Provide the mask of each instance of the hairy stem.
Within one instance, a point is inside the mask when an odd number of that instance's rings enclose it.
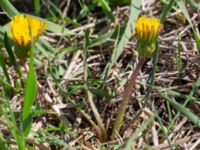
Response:
[[[124,116],[128,102],[132,92],[132,90],[135,85],[137,77],[138,76],[142,66],[143,66],[143,65],[145,61],[145,59],[144,58],[140,58],[139,62],[136,67],[131,76],[129,80],[127,81],[124,93],[123,98],[118,111],[116,120],[113,130],[111,138],[114,139],[116,138],[116,134],[119,132],[122,125]]]

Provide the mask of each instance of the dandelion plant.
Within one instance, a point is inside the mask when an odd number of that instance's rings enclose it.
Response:
[[[116,120],[112,134],[112,139],[116,138],[116,134],[119,132],[123,122],[123,120],[127,105],[128,105],[128,101],[130,97],[132,92],[132,88],[134,87],[137,77],[146,59],[149,58],[154,51],[155,49],[155,44],[159,33],[162,26],[160,22],[160,20],[153,18],[146,18],[145,16],[141,16],[137,21],[135,24],[136,26],[137,44],[136,46],[138,51],[139,57],[139,62],[136,67],[132,74],[130,79],[127,82],[124,93],[123,98],[118,111]]]

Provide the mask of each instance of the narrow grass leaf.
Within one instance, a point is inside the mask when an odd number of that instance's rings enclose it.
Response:
[[[109,17],[112,22],[116,21],[115,20],[115,19],[109,6],[108,2],[104,0],[99,0],[99,4],[100,3],[103,10],[105,14]]]
[[[197,46],[199,53],[200,55],[200,39],[196,31],[195,30],[191,20],[188,12],[185,4],[182,0],[177,0],[177,3],[179,7],[182,11],[187,20],[191,27],[193,31],[194,36]]]
[[[7,13],[8,17],[9,17],[12,18],[10,17],[17,15],[15,14],[19,14],[19,13],[15,7],[8,1],[10,0],[0,0],[0,7]]]
[[[6,78],[8,83],[10,83],[10,79],[9,74],[8,74],[6,65],[5,60],[2,53],[2,50],[0,50],[0,66],[1,66]]]
[[[120,39],[119,43],[114,50],[112,55],[111,58],[110,63],[107,64],[104,71],[105,72],[108,72],[112,66],[114,65],[120,56],[124,48],[128,42],[135,29],[135,25],[134,23],[137,19],[139,15],[140,11],[140,9],[141,1],[137,1],[133,0],[131,2],[131,10],[129,20],[126,26],[126,28],[123,35],[122,36],[121,41]],[[107,71],[105,71],[105,70],[109,70]]]
[[[18,149],[21,150],[25,150],[25,143],[23,135],[21,134],[19,128],[18,130],[16,120],[14,115],[13,110],[11,107],[11,106],[10,102],[6,99],[0,97],[0,101],[2,102],[4,107],[0,107],[2,108],[0,109],[2,113],[9,128],[14,138],[15,139],[18,146]]]
[[[6,139],[4,137],[2,133],[0,133],[0,140],[1,142],[0,149],[10,149],[8,147],[8,143]]]
[[[35,11],[35,15],[38,16],[40,15],[40,0],[34,0],[34,5]]]
[[[199,56],[200,54],[200,39],[198,34],[196,33],[198,32],[194,32],[194,37],[196,42],[197,48],[199,52]]]
[[[40,6],[41,8],[40,4],[40,0],[34,0],[34,9],[35,15],[39,16],[40,14]]]
[[[53,32],[60,33],[67,35],[73,35],[77,34],[70,31],[66,28],[63,28],[63,26],[47,20],[48,19],[43,19],[39,17],[37,17],[41,20],[47,23],[47,29]],[[20,13],[18,11],[8,0],[0,0],[0,6],[6,13],[10,18]],[[3,28],[6,29],[6,32],[9,28],[9,24],[8,24]],[[54,48],[52,47],[51,47],[52,49]]]
[[[33,104],[36,97],[37,88],[37,84],[36,73],[34,69],[33,62],[33,54],[31,53],[29,64],[29,70],[28,74],[27,79],[25,90],[24,103],[23,108],[23,112],[22,116],[23,120],[23,133],[25,137],[28,136],[29,133],[32,126],[32,115],[31,108]]]
[[[0,85],[2,86],[2,90],[1,93],[2,97],[5,97],[9,98],[14,95],[13,94],[13,93],[15,89],[12,87],[11,83],[9,83],[5,81],[3,80],[5,79],[0,79]]]
[[[106,141],[107,139],[107,132],[105,126],[97,109],[93,100],[93,96],[89,89],[88,80],[88,67],[87,63],[88,53],[88,48],[90,41],[89,34],[90,36],[90,30],[86,30],[85,35],[85,41],[83,57],[83,65],[84,73],[83,71],[84,84],[87,95],[87,98],[89,102],[91,108],[94,114],[95,118],[102,133],[102,136],[98,137],[103,139],[100,139],[100,141]]]
[[[160,95],[166,100],[178,111],[185,116],[192,122],[199,127],[200,127],[200,118],[192,112],[187,108],[180,104],[174,101],[165,95],[163,94]]]
[[[48,5],[49,5],[51,6],[47,6],[48,11],[52,11],[49,13],[52,14],[53,17],[56,17],[57,16],[62,18],[63,13],[60,8],[57,7],[56,4],[55,5],[53,1],[48,1]],[[46,4],[47,4],[47,3],[46,2]]]
[[[88,48],[94,47],[95,46],[100,45],[106,42],[112,42],[107,40],[110,39],[114,39],[116,38],[118,33],[117,34],[118,30],[123,31],[124,31],[124,28],[123,27],[119,29],[118,28],[113,31],[108,32],[95,38],[91,39],[90,40],[90,44],[89,42]],[[71,44],[72,46],[66,48],[60,49],[60,50],[56,52],[56,55],[62,52],[70,52],[75,51],[79,49],[83,49],[84,47],[84,45],[82,44],[78,45],[77,43],[73,44],[73,43]],[[122,35],[121,31],[119,34],[120,35]]]
[[[153,55],[152,60],[153,67],[152,72],[148,79],[147,80],[148,84],[149,82],[152,87],[154,85],[154,81],[157,65],[158,59],[159,53],[160,55],[160,50],[158,42],[156,42],[156,44],[155,51]],[[165,5],[160,18],[161,23],[163,23],[165,20],[169,11],[171,10],[174,4],[175,0],[170,0],[168,4]],[[150,89],[147,95],[146,99],[149,99],[149,96],[151,91]]]
[[[139,1],[132,0],[131,5],[131,10],[129,20],[126,26],[126,28],[119,43],[113,53],[112,58],[111,56],[111,60],[112,66],[117,61],[121,54],[124,48],[128,42],[130,37],[131,37],[131,34],[132,36],[135,29],[135,25],[134,22],[136,21],[138,17],[140,12],[140,8],[141,2]]]
[[[38,18],[46,22],[47,24],[47,29],[53,32],[61,33],[66,34],[70,34],[68,35],[73,34],[73,35],[76,34],[72,32],[65,28],[64,29],[63,31],[63,26],[60,25],[47,20],[47,19]],[[0,0],[0,6],[6,13],[10,18],[20,13],[18,11],[8,0]]]
[[[130,4],[131,2],[131,0],[108,0],[108,1],[111,5],[115,5],[116,6]]]
[[[186,0],[187,2],[188,3],[194,8],[198,10],[200,9],[200,4],[196,2],[193,0]]]
[[[163,122],[158,113],[157,110],[154,110],[154,114],[156,119],[158,120],[161,130],[162,130],[164,135],[167,140],[168,143],[170,147],[170,150],[173,150],[172,143],[170,139],[168,134],[168,130],[166,130],[166,128],[163,123]]]
[[[158,42],[156,42],[155,52],[154,53],[152,59],[153,68],[151,74],[147,80],[148,84],[149,82],[152,87],[154,85],[154,81],[157,65],[158,59],[160,52],[160,50]],[[165,20],[169,11],[171,10],[173,6],[175,1],[174,0],[170,0],[168,4],[165,5],[160,18],[161,23],[163,23]],[[148,101],[150,94],[151,90],[148,90],[148,94],[147,94],[146,98]]]
[[[181,78],[182,70],[182,65],[181,52],[181,38],[179,33],[178,36],[178,42],[177,55],[176,60],[177,68],[179,72],[179,78]]]
[[[170,12],[170,11],[172,8],[176,0],[170,0],[170,2],[164,6],[164,8],[161,15],[161,20],[160,18],[161,22],[162,24],[165,20],[167,16],[168,12]]]
[[[39,17],[34,16],[29,14],[25,14],[25,15],[29,15],[33,17],[35,17],[40,20],[46,23],[47,23],[47,25],[46,29],[52,32],[64,35],[69,35],[67,36],[72,35],[77,35],[77,33],[71,31],[61,25],[55,23],[46,19]],[[7,24],[0,28],[4,30],[2,31],[8,31],[10,25],[8,24],[10,23]],[[13,16],[15,16],[14,14]]]
[[[112,95],[99,89],[95,88],[90,88],[90,90],[93,94],[103,97],[108,98],[106,99],[111,99],[112,97]]]
[[[132,146],[135,142],[142,134],[145,130],[147,130],[149,126],[153,123],[153,117],[149,117],[146,121],[142,123],[140,127],[136,129],[136,130],[131,136],[128,140],[126,144],[125,150],[131,150],[132,148]]]
[[[11,47],[11,45],[9,41],[9,39],[7,33],[8,32],[5,32],[4,39],[4,44],[7,52],[9,56],[10,62],[10,64],[14,66],[14,68],[16,71],[20,76],[21,78],[21,73],[16,61],[13,51]]]
[[[193,100],[193,96],[199,87],[200,85],[200,76],[199,76],[191,91],[190,92],[189,97],[188,95],[183,105],[184,106],[185,106],[189,103],[187,102],[192,102]],[[180,113],[179,111],[168,126],[168,129],[170,129],[173,125],[176,119],[179,117]]]
[[[160,92],[164,93],[164,92],[171,96],[177,97],[183,99],[190,99],[190,102],[199,101],[200,101],[200,98],[194,98],[196,97],[186,95],[172,90],[161,88],[163,87],[153,86],[152,85],[152,89],[157,91]]]
[[[3,27],[1,25],[0,28],[0,43],[2,43],[3,45],[4,41],[4,37],[5,31]]]
[[[185,4],[182,0],[176,0],[177,3],[179,7],[185,16],[188,22],[193,29],[193,25],[188,12]]]

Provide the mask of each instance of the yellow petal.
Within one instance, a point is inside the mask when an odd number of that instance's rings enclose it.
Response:
[[[39,36],[44,30],[46,26],[46,23],[42,22],[38,19],[31,16],[25,15],[18,15],[12,18],[10,25],[11,25],[11,33],[12,37],[16,44],[20,45],[18,46],[26,47],[30,46],[31,41],[31,37],[33,41],[37,40],[37,39]]]

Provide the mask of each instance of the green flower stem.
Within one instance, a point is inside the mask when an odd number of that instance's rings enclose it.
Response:
[[[138,76],[141,69],[141,68],[145,62],[145,58],[140,58],[139,62],[136,67],[131,76],[130,80],[128,81],[127,82],[124,93],[122,101],[118,111],[116,120],[113,130],[111,138],[114,139],[116,138],[116,136],[119,132],[122,125],[124,116],[128,102],[132,92],[132,90],[135,85],[137,77]]]

